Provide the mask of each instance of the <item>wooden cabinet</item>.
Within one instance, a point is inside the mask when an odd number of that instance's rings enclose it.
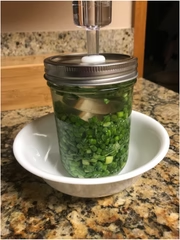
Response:
[[[134,36],[134,57],[135,55],[138,59],[138,71],[139,77],[143,77],[144,60],[145,44],[146,28],[146,24],[147,6],[147,1],[134,1],[133,4],[133,18]]]

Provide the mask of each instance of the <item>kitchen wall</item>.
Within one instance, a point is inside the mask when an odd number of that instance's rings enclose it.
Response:
[[[12,2],[2,2],[2,32],[28,32],[51,31],[56,31],[77,30],[77,27],[73,24],[72,5],[72,1],[38,1],[30,2],[32,1]],[[112,23],[104,29],[110,29],[131,28],[131,23],[132,1],[113,1],[112,16]]]
[[[85,31],[75,26],[73,22],[72,7],[72,1],[21,1],[17,2],[13,1],[9,2],[2,2],[2,15],[1,54],[3,56],[23,56],[61,53],[78,52],[86,52],[86,35]],[[112,1],[112,23],[100,31],[100,52],[116,52],[131,55],[133,54],[133,31],[131,23],[132,17],[132,1]]]

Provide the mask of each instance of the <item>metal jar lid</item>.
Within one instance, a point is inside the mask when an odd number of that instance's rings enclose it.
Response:
[[[137,58],[131,57],[127,55],[112,53],[105,53],[101,54],[107,59],[104,63],[96,64],[89,64],[81,62],[81,58],[87,54],[81,54],[59,55],[49,57],[44,60],[45,72],[44,77],[47,81],[52,83],[56,85],[65,85],[88,86],[92,86],[114,84],[129,81],[137,77]]]

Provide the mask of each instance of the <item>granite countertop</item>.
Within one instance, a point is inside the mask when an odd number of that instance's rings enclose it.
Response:
[[[134,102],[133,109],[139,111],[148,115],[159,121],[166,129],[170,137],[170,147],[166,156],[156,167],[142,175],[134,185],[119,193],[111,196],[94,199],[87,199],[74,197],[66,195],[53,189],[49,186],[40,178],[28,172],[19,165],[13,155],[12,146],[16,134],[29,122],[42,116],[52,112],[52,107],[43,107],[2,112],[2,210],[2,225],[1,229],[2,239],[51,239],[74,238],[86,238],[151,239],[178,239],[179,234],[178,223],[178,212],[179,208],[178,189],[178,175],[179,171],[178,164],[179,137],[178,116],[178,111],[179,95],[176,93],[143,79],[139,79],[134,91]]]
[[[86,32],[77,27],[77,30],[71,31],[58,31],[42,32],[16,32],[2,33],[1,36],[2,41],[1,44],[1,55],[5,57],[10,56],[25,56],[58,53],[56,54],[69,52],[74,53],[86,52]],[[133,44],[134,42],[133,31],[132,27],[127,29],[108,29],[100,31],[99,42],[100,52],[116,52],[131,55],[133,54]]]

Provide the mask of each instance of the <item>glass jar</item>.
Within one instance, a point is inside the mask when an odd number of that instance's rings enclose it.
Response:
[[[60,158],[67,172],[74,177],[83,178],[91,178],[104,177],[114,175],[120,172],[127,162],[129,145],[133,93],[133,87],[136,81],[137,73],[137,59],[126,55],[116,54],[103,54],[106,59],[106,63],[92,65],[81,63],[82,53],[77,55],[55,56],[45,59],[45,74],[44,76],[51,91],[57,130],[59,145]]]

